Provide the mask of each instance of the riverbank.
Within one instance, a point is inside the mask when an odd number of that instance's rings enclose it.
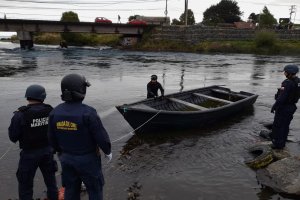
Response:
[[[68,45],[81,46],[108,46],[117,47],[119,44],[120,39],[121,35],[117,34],[93,34],[85,33],[87,34],[75,33],[71,33],[73,38],[73,41],[68,42]],[[34,44],[55,45],[59,45],[61,41],[63,41],[64,40],[61,35],[60,33],[41,33],[43,34],[38,34],[34,35]],[[18,42],[18,39],[16,35],[15,35],[10,38],[10,41],[14,42]]]
[[[279,39],[275,33],[269,32],[262,32],[257,34],[254,39],[244,40],[206,40],[194,43],[188,43],[181,40],[173,41],[175,40],[160,39],[154,38],[152,33],[145,33],[140,41],[136,45],[130,46],[121,46],[122,35],[110,34],[80,34],[76,35],[79,39],[67,44],[69,45],[80,46],[110,46],[113,48],[119,48],[128,50],[149,51],[158,51],[181,52],[204,53],[237,53],[246,54],[269,55],[300,55],[300,40],[285,40]],[[34,44],[59,45],[62,40],[63,40],[60,34],[56,33],[42,33],[34,36]],[[12,36],[11,41],[17,41],[17,36]]]
[[[255,33],[254,38],[244,39],[210,39],[199,41],[193,38],[189,38],[189,41],[196,41],[194,42],[187,42],[187,38],[181,39],[161,39],[165,37],[153,37],[153,34],[151,33],[144,34],[143,38],[141,42],[131,48],[136,50],[151,51],[163,51],[182,52],[205,53],[240,53],[247,54],[270,55],[299,55],[300,51],[300,40],[292,40],[280,39],[278,34],[274,33],[276,32],[262,30]]]

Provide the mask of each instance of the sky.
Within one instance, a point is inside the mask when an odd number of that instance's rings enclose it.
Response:
[[[122,24],[128,22],[128,17],[132,15],[155,16],[165,16],[166,5],[167,3],[167,14],[171,20],[175,18],[178,19],[184,11],[185,0],[0,0],[0,18],[15,19],[51,20],[55,21],[59,21],[63,12],[72,11],[78,14],[80,21],[85,22],[93,22],[96,17],[106,17],[116,23],[118,19],[118,15],[120,15]],[[292,15],[292,22],[300,24],[300,0],[236,0],[242,13],[243,11],[242,20],[246,21],[249,15],[253,12],[257,14],[261,13],[265,5],[276,19],[283,18],[290,18],[291,6],[295,5],[295,11]],[[188,0],[188,8],[192,10],[195,17],[196,23],[201,22],[203,17],[203,13],[207,8],[220,2],[220,0]],[[0,35],[5,35],[4,33],[0,33]]]

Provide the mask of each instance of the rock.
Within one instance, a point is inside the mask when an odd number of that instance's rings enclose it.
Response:
[[[275,161],[290,157],[291,157],[290,153],[285,149],[281,150],[273,149],[272,150],[273,157]]]
[[[274,162],[263,169],[259,169],[257,172],[257,178],[260,183],[265,186],[267,186],[273,188],[276,192],[289,194],[294,195],[300,195],[300,159],[295,157],[290,157]]]

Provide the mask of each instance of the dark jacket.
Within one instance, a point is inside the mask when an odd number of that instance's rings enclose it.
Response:
[[[277,93],[275,96],[275,100],[276,100],[273,106],[274,111],[275,110],[283,106],[288,105],[294,105],[298,102],[297,95],[298,90],[297,85],[297,81],[299,81],[298,77],[293,78],[295,79],[286,79],[282,82],[281,87],[282,88],[279,88]]]
[[[48,118],[49,114],[53,108],[49,104],[39,103],[37,104],[31,104],[18,108],[18,110],[14,112],[14,116],[12,117],[10,126],[9,127],[9,137],[11,141],[15,143],[15,142],[19,141],[20,148],[26,150],[32,150],[47,147],[49,146],[47,135],[48,123]]]
[[[76,155],[82,155],[94,152],[100,147],[105,154],[111,154],[111,143],[108,135],[95,109],[91,107],[80,102],[72,102],[70,103],[63,103],[54,108],[49,117],[49,124],[48,135],[51,146],[58,152],[66,153]]]
[[[151,98],[159,96],[158,95],[158,89],[160,89],[161,95],[164,96],[164,90],[160,83],[156,81],[154,82],[150,81],[147,85],[147,98]]]

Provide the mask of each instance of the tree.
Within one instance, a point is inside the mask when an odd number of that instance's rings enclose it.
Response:
[[[61,33],[61,36],[64,41],[68,44],[70,45],[74,45],[81,44],[82,42],[82,34],[78,33],[67,33],[63,32],[65,33]],[[77,13],[75,13],[71,11],[67,12],[65,12],[63,13],[60,21],[65,22],[78,22],[80,21],[78,17]]]
[[[194,25],[195,23],[195,19],[193,11],[190,9],[188,9],[187,14],[188,14],[187,17],[187,24],[190,25]],[[171,25],[184,25],[185,23],[185,13],[186,12],[182,13],[179,19],[179,20],[174,18],[172,21]]]
[[[232,0],[221,0],[218,4],[214,5],[213,5],[204,11],[203,16],[203,24],[212,25],[214,25],[218,23],[232,23],[241,21],[241,15],[243,14],[240,10],[239,6],[238,6],[236,1]]]
[[[188,9],[187,12],[187,25],[193,25],[195,24],[195,20],[193,11],[190,9]],[[186,15],[185,11],[180,17],[179,19],[180,23],[185,24],[185,13]]]
[[[69,12],[65,12],[63,13],[60,21],[67,22],[80,22],[79,18],[77,14],[77,13],[70,11]]]
[[[277,24],[277,20],[274,17],[269,11],[267,7],[265,6],[263,9],[262,13],[260,14],[259,21],[259,27],[262,28],[273,28],[274,25]]]
[[[172,22],[171,25],[183,25],[183,23],[179,21],[179,20],[174,18],[173,20],[172,18]]]
[[[259,20],[260,14],[251,13],[248,18],[248,20],[255,24],[259,22]]]

